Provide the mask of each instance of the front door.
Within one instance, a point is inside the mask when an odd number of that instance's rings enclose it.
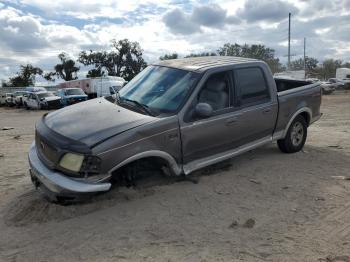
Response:
[[[191,103],[191,106],[185,116],[184,123],[181,127],[181,136],[183,152],[183,162],[184,164],[216,154],[223,152],[229,149],[236,132],[235,123],[237,116],[232,110],[233,108],[233,100],[232,77],[231,71],[224,71],[209,75],[194,99]],[[208,118],[198,118],[194,109],[198,103],[205,103],[210,105],[213,110],[212,116]]]

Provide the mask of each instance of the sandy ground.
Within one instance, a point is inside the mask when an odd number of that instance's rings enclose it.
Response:
[[[292,154],[281,154],[274,144],[250,152],[218,165],[203,170],[192,175],[199,183],[169,181],[165,183],[131,189],[121,188],[113,190],[86,203],[68,206],[61,206],[48,203],[33,189],[28,175],[27,152],[34,135],[34,122],[45,112],[16,109],[0,108],[0,127],[9,126],[15,129],[0,132],[0,261],[239,261],[350,261],[350,180],[337,179],[332,176],[350,176],[350,93],[338,93],[324,97],[322,107],[324,117],[309,129],[309,135],[303,152]]]

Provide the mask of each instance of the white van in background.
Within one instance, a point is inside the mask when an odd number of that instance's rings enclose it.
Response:
[[[346,89],[350,89],[350,68],[338,68],[336,71],[336,79],[344,83],[344,88]]]
[[[108,96],[112,95],[124,86],[126,82],[123,78],[111,76],[106,76],[108,77],[89,78],[67,81],[59,84],[59,89],[70,88],[80,88],[87,94],[89,99],[97,97]]]
[[[350,68],[340,68],[336,69],[336,78],[340,80],[344,80],[345,79],[350,80]]]

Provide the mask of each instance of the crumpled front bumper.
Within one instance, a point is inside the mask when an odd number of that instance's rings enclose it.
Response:
[[[75,179],[67,176],[62,173],[52,170],[48,168],[42,163],[37,154],[35,143],[34,141],[30,148],[28,155],[30,167],[30,173],[32,181],[36,188],[40,189],[43,193],[51,199],[55,198],[58,196],[73,198],[80,195],[85,194],[101,192],[110,190],[111,183],[107,182],[99,183],[95,183],[83,180],[84,179]]]

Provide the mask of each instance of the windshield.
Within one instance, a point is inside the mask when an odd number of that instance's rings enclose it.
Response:
[[[119,91],[119,97],[121,102],[126,101],[134,101],[145,106],[155,114],[170,113],[176,112],[181,105],[194,83],[199,77],[198,73],[177,69],[158,66],[149,66],[141,72]]]
[[[54,95],[51,93],[39,93],[41,94],[37,94],[38,98],[40,99],[46,97],[50,97]]]
[[[65,94],[68,95],[85,95],[85,94],[82,89],[78,88],[76,89],[69,89],[65,90]]]

